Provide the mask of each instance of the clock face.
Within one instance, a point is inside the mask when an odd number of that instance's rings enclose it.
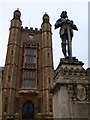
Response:
[[[79,83],[76,87],[76,90],[75,90],[77,98],[81,101],[84,101],[86,98],[86,91],[85,87],[84,87],[80,84]]]
[[[32,39],[33,39],[33,35],[29,35],[29,38]]]

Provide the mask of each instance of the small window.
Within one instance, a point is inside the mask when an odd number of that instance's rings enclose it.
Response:
[[[39,84],[39,80],[37,78],[37,87]]]
[[[48,41],[48,37],[47,35],[47,39]]]
[[[11,50],[11,55],[13,55],[13,50]]]
[[[52,98],[49,99],[50,105],[49,103],[50,111],[51,113],[52,111]]]
[[[50,105],[50,112],[52,112],[52,105]]]
[[[8,82],[10,82],[10,76],[8,76]]]
[[[50,78],[48,80],[50,85]]]
[[[41,104],[41,98],[38,98],[38,113],[42,112],[41,111],[41,106],[40,108]]]
[[[8,97],[5,97],[4,102],[4,112],[7,112],[8,106]]]
[[[49,52],[48,54],[48,59],[49,57]]]
[[[15,37],[15,33],[13,33],[13,37]]]

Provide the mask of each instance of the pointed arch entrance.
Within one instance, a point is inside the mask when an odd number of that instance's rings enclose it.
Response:
[[[22,113],[22,120],[27,120],[34,119],[34,104],[30,101],[26,101],[23,106]]]

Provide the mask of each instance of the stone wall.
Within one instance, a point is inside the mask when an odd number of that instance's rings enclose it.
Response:
[[[69,101],[67,89],[65,86],[63,86],[58,90],[60,91],[57,91],[53,98],[53,108],[54,118],[70,118],[70,107],[68,103],[69,103]]]
[[[2,79],[3,71],[3,67],[0,67],[0,120],[2,119]]]

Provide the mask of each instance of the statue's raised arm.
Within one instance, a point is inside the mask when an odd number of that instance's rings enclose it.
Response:
[[[67,12],[65,11],[63,11],[60,16],[60,17],[56,22],[54,26],[55,28],[56,29],[60,27],[60,33],[59,31],[60,37],[62,41],[61,46],[62,44],[62,51],[65,57],[70,56],[68,57],[72,57],[72,44],[73,30],[76,30],[77,32],[78,29],[76,25],[75,25],[73,21],[68,19]],[[67,54],[68,52],[68,56]]]

